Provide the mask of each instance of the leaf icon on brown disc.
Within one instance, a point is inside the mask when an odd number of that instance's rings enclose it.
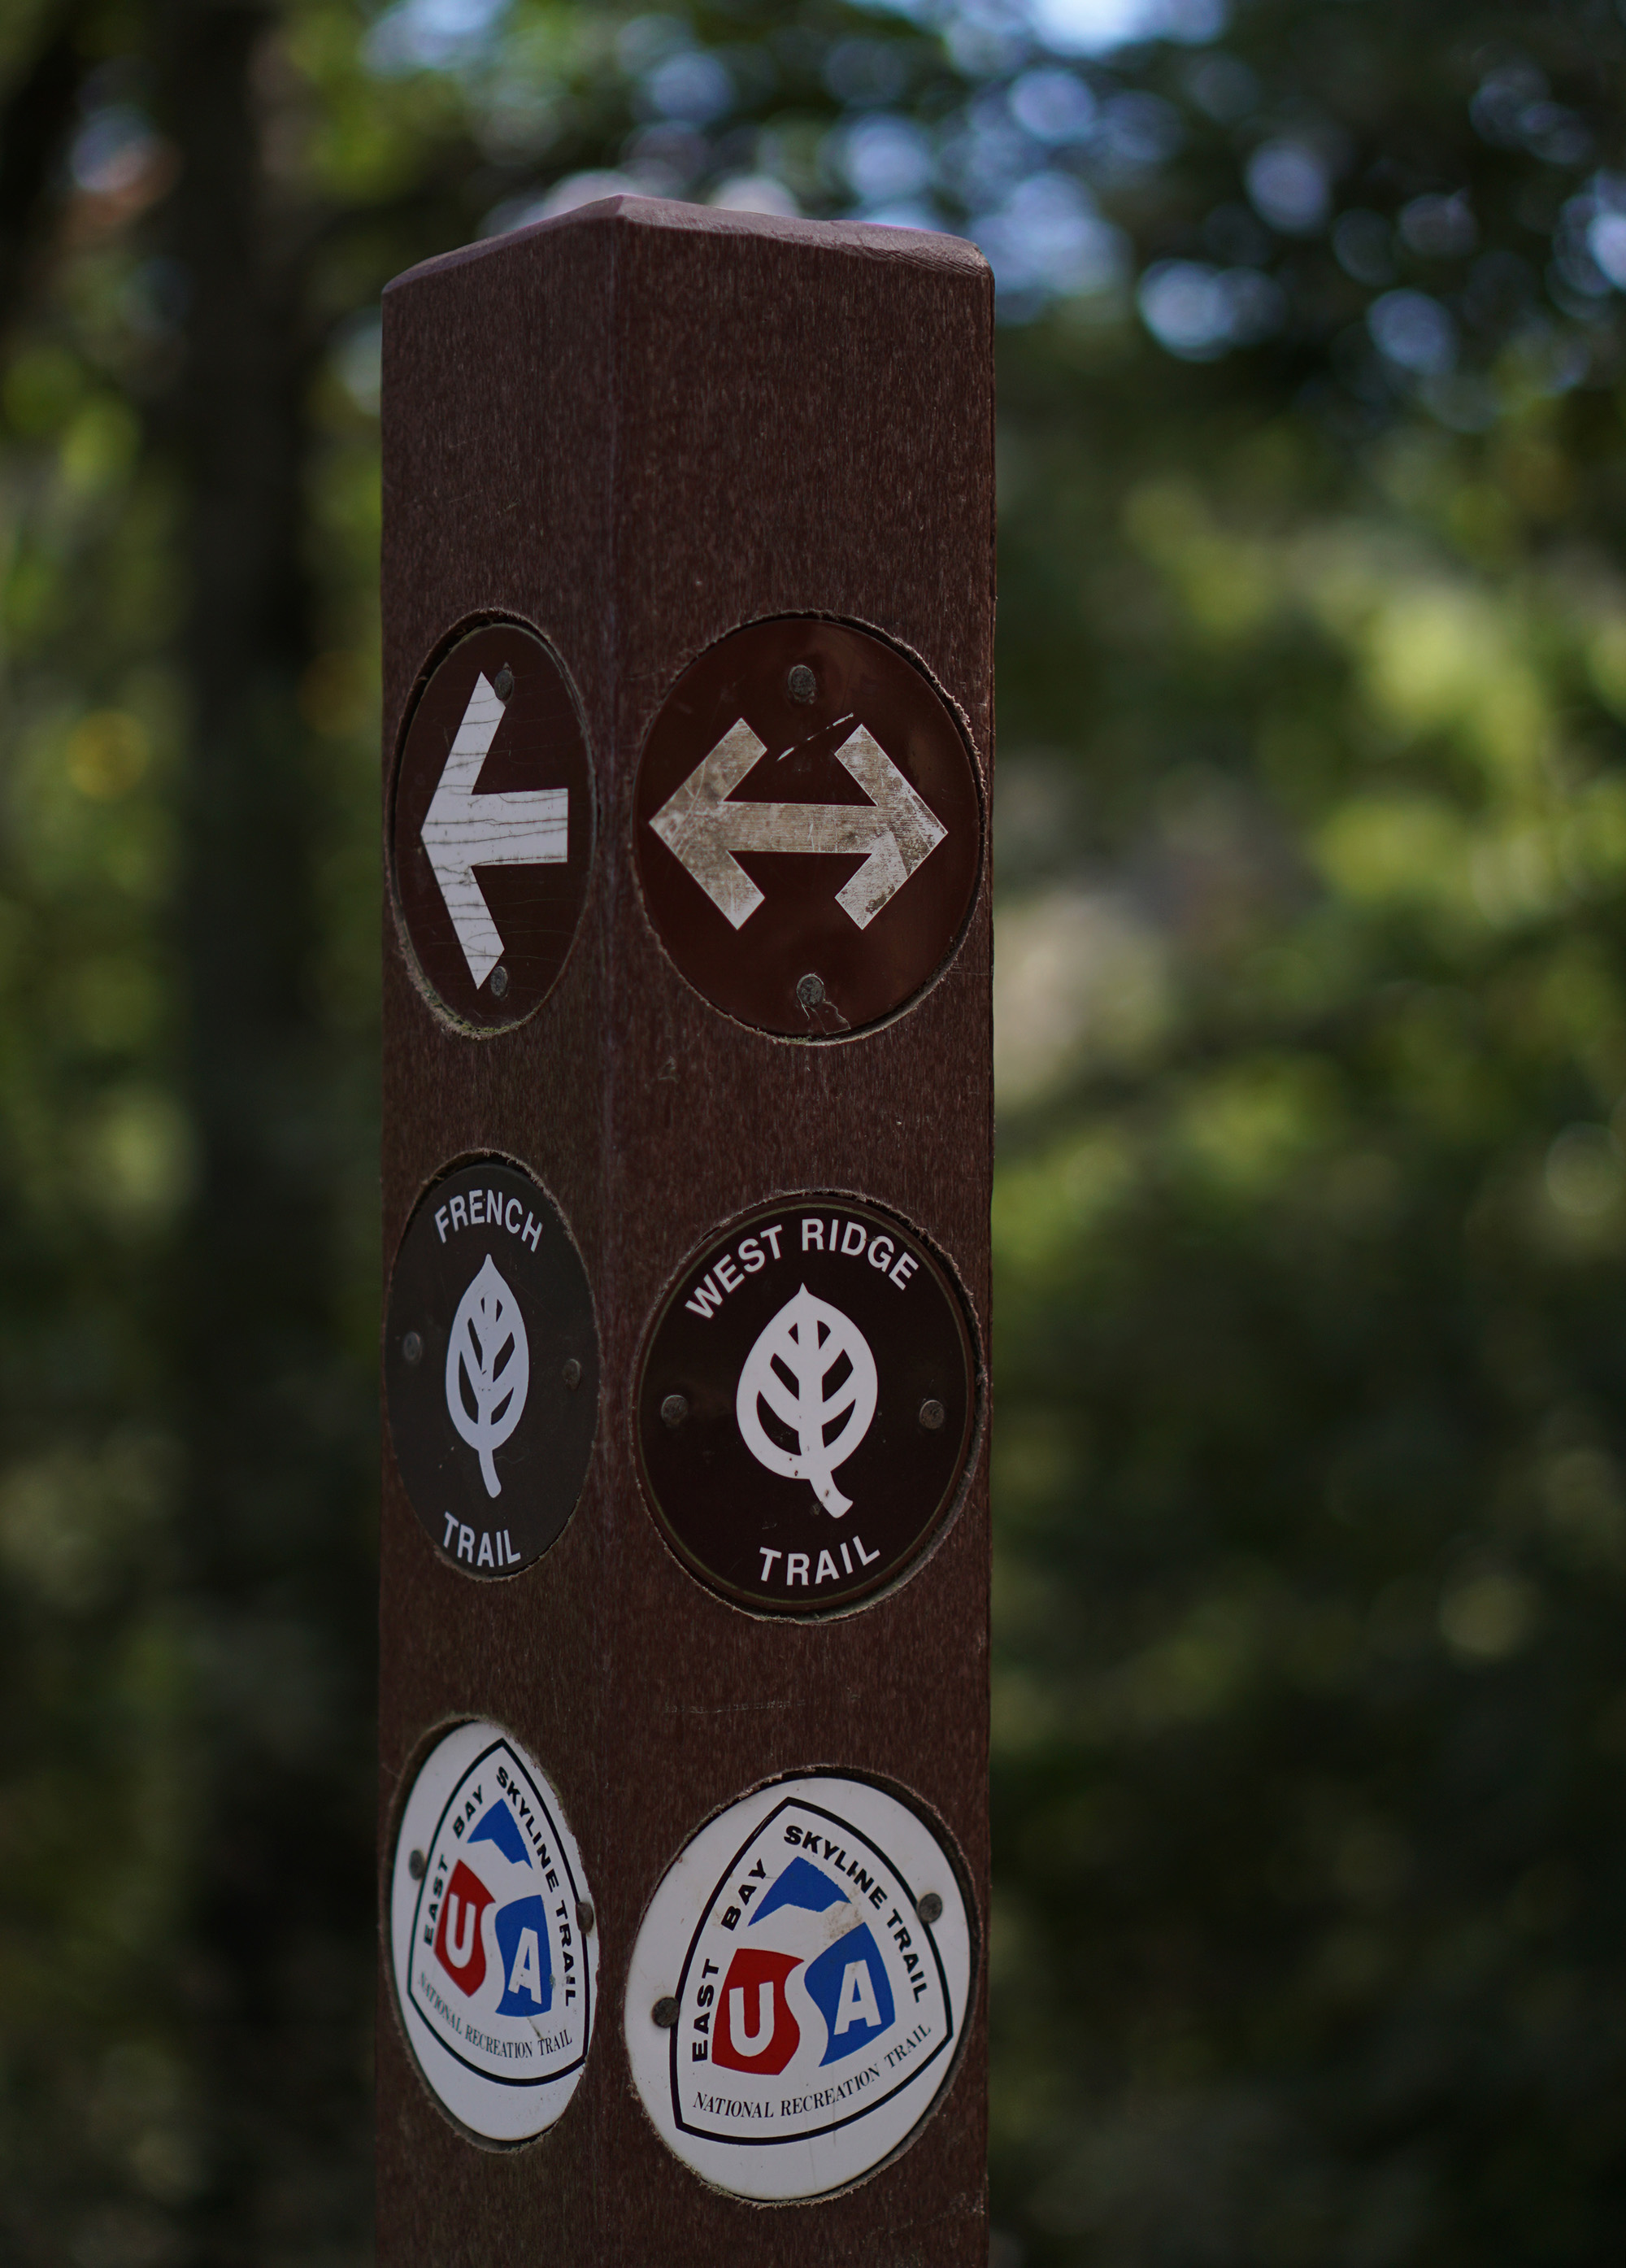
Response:
[[[491,1454],[511,1437],[522,1417],[528,1388],[528,1341],[519,1302],[488,1253],[460,1301],[448,1341],[445,1373],[447,1410],[460,1437],[479,1456],[482,1476],[489,1496],[495,1498],[502,1491]]]
[[[876,1363],[865,1335],[840,1309],[815,1297],[803,1285],[770,1321],[752,1347],[742,1369],[736,1394],[736,1419],[748,1449],[764,1468],[789,1478],[806,1478],[830,1515],[841,1519],[852,1505],[834,1483],[833,1469],[858,1448],[874,1416],[879,1388]],[[762,1425],[759,1404],[764,1404],[798,1443],[792,1453],[771,1437]],[[832,1370],[837,1373],[833,1389],[825,1386]],[[839,1425],[834,1440],[827,1439],[831,1425]]]

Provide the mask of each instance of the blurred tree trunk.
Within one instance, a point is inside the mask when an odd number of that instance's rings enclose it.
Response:
[[[77,110],[85,66],[79,48],[85,9],[78,4],[63,7],[51,21],[33,63],[0,112],[0,333],[11,323],[24,292],[45,220],[51,208],[53,182]]]
[[[276,240],[263,166],[255,70],[276,18],[259,7],[173,0],[167,22],[166,111],[184,166],[173,205],[173,244],[189,285],[188,348],[177,426],[188,491],[190,603],[184,652],[192,710],[182,917],[197,1177],[176,1336],[188,1439],[188,1577],[198,1661],[202,1840],[195,1854],[198,2071],[213,2148],[198,2235],[208,2260],[264,2262],[317,2235],[338,2243],[349,2182],[331,2189],[335,2150],[359,2146],[365,2033],[357,1947],[371,1922],[370,1859],[356,1798],[357,1729],[367,1725],[368,1613],[352,1469],[330,1412],[332,1171],[322,1132],[320,1029],[313,998],[314,820],[304,776],[297,689],[311,656],[312,595],[302,564],[301,323],[294,257]]]

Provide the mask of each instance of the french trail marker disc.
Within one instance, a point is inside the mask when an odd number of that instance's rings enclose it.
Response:
[[[762,1787],[711,1820],[678,1856],[651,1902],[633,1951],[623,2018],[631,2069],[645,2109],[666,2143],[697,2174],[730,2193],[766,2201],[815,2198],[859,2179],[897,2149],[926,2116],[951,2074],[969,2001],[973,1962],[968,1910],[949,1854],[915,1810],[869,1782],[817,1773]]]
[[[407,1226],[391,1276],[384,1361],[391,1441],[409,1501],[438,1551],[464,1572],[482,1578],[511,1574],[536,1559],[560,1535],[582,1491],[596,1428],[600,1374],[597,1332],[585,1269],[557,1207],[538,1183],[511,1164],[492,1160],[460,1167],[430,1187]]]
[[[518,2142],[537,2135],[557,2120],[578,2085],[591,2041],[596,2001],[598,1936],[581,1859],[552,1787],[524,1750],[494,1724],[462,1724],[439,1742],[421,1767],[403,1810],[394,1854],[389,1909],[391,1965],[402,2026],[423,2077],[444,2108],[474,2133],[490,2141]]]
[[[809,1195],[751,1213],[708,1242],[686,1265],[650,1333],[638,1387],[636,1419],[641,1477],[668,1541],[694,1573],[721,1594],[761,1612],[805,1615],[837,1609],[874,1592],[907,1569],[930,1544],[958,1493],[975,1433],[977,1366],[960,1297],[923,1242],[894,1218],[853,1202]]]
[[[686,980],[716,1007],[743,1022],[776,1035],[828,1038],[865,1027],[894,1012],[919,991],[954,950],[975,892],[981,856],[982,804],[972,762],[954,718],[920,670],[879,638],[828,621],[806,618],[760,622],[727,636],[685,670],[656,716],[643,752],[636,786],[634,837],[643,898],[660,942]]]
[[[453,1018],[477,1029],[494,1030],[519,1022],[540,1005],[561,974],[579,921],[591,870],[594,823],[592,772],[580,703],[561,660],[536,633],[507,622],[483,626],[461,637],[436,666],[417,699],[403,743],[394,789],[390,837],[395,897],[418,968],[429,989]]]

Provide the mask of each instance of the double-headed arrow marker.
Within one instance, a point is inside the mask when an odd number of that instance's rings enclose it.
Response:
[[[765,752],[765,745],[742,719],[720,740],[651,819],[651,826],[737,931],[763,902],[763,894],[738,863],[735,852],[863,853],[865,860],[837,894],[836,902],[862,931],[945,838],[947,829],[863,725],[835,754],[871,800],[861,806],[729,800]]]
[[[564,863],[568,857],[568,790],[563,788],[519,792],[475,793],[475,786],[505,707],[482,672],[478,677],[421,828],[421,837],[475,986],[481,986],[505,949],[474,871],[477,866]]]

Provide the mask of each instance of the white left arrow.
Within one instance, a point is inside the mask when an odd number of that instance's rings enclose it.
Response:
[[[474,870],[478,866],[564,863],[568,857],[568,788],[475,794],[475,786],[505,708],[482,672],[475,686],[423,824],[420,835],[474,982],[480,987],[505,949]]]

